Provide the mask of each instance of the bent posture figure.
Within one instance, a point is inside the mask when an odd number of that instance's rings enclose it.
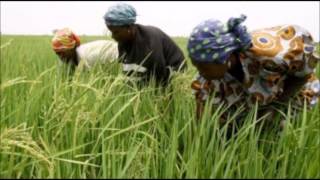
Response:
[[[103,64],[114,60],[118,58],[117,44],[113,41],[107,40],[98,40],[82,44],[80,44],[80,38],[68,28],[63,28],[65,29],[57,30],[52,40],[52,48],[59,57],[62,63],[66,63],[70,65],[72,69],[76,68],[80,63],[84,68],[89,69],[97,63]]]
[[[217,20],[213,19],[208,20],[195,27],[189,39],[188,46],[188,52],[193,64],[197,69],[200,72],[192,83],[192,87],[197,101],[197,116],[200,120],[205,101],[210,97],[214,106],[224,104],[229,108],[228,112],[222,115],[221,123],[225,122],[228,113],[236,112],[240,107],[244,108],[243,114],[249,110],[257,103],[259,108],[258,112],[260,116],[269,113],[269,120],[273,120],[277,108],[282,107],[287,108],[288,102],[291,101],[293,106],[301,107],[306,99],[308,107],[314,106],[318,101],[320,89],[320,84],[318,79],[315,74],[315,70],[319,57],[316,53],[315,45],[309,32],[300,26],[294,25],[284,25],[256,30],[248,33],[246,27],[240,24],[247,18],[243,15],[239,18],[230,18],[226,25]]]
[[[119,56],[123,66],[123,70],[125,73],[130,75],[134,73],[143,80],[148,80],[153,76],[158,83],[167,84],[172,71],[179,71],[186,68],[185,59],[181,50],[170,37],[157,27],[140,25],[141,24],[135,24],[136,18],[136,10],[131,5],[120,3],[109,8],[104,17],[105,22],[108,28],[112,32],[112,36],[118,43]]]

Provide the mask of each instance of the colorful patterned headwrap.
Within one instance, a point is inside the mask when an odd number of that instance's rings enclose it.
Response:
[[[110,7],[106,13],[103,18],[104,18],[106,25],[119,26],[134,24],[136,20],[136,11],[134,7],[130,5],[122,3],[120,3]]]
[[[80,45],[80,38],[75,34],[68,28],[65,28],[57,31],[56,32],[52,40],[52,47],[54,51],[58,52],[65,51],[71,49]]]
[[[234,51],[241,50],[245,50],[250,47],[251,41],[251,36],[247,31],[246,27],[240,24],[245,21],[246,17],[245,15],[241,15],[241,17],[237,18],[230,18],[226,24],[224,24],[218,20],[212,19],[207,20],[203,22],[194,28],[189,39],[187,49],[188,49],[189,57],[195,62],[216,63],[220,64],[224,64],[228,58]]]

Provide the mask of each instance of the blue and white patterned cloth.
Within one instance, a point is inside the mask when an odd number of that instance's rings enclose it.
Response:
[[[241,17],[237,18],[230,18],[227,24],[223,24],[220,20],[211,19],[204,21],[194,28],[189,39],[187,48],[190,58],[195,62],[216,63],[220,64],[224,64],[228,58],[234,51],[239,50],[245,50],[250,47],[251,39],[250,35],[247,31],[246,27],[240,24],[245,21],[246,17],[245,15],[241,15]]]
[[[110,7],[106,13],[103,18],[104,18],[106,25],[116,26],[120,26],[134,24],[136,20],[136,15],[137,17],[136,11],[134,7],[128,4],[120,3]]]

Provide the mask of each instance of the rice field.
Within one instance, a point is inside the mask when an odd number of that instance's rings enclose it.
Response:
[[[57,56],[51,49],[49,36],[9,36],[1,35],[1,82],[0,91],[1,95],[0,106],[1,111],[0,120],[0,178],[320,178],[320,117],[319,105],[309,111],[305,110],[295,118],[291,117],[291,107],[284,112],[288,123],[282,133],[274,129],[263,130],[257,125],[256,109],[252,109],[238,133],[227,140],[225,127],[219,129],[218,118],[225,109],[218,108],[209,116],[207,107],[201,123],[195,122],[195,102],[191,91],[190,84],[196,71],[188,59],[189,68],[186,73],[174,74],[171,86],[166,89],[158,89],[152,81],[147,87],[141,88],[122,73],[120,64],[114,62],[104,66],[95,66],[91,72],[76,72],[73,78],[68,77],[66,68],[58,64]],[[182,38],[174,38],[186,55],[186,39]],[[81,37],[83,42],[99,39],[105,39],[105,37]],[[238,114],[234,114],[230,119],[231,122]]]

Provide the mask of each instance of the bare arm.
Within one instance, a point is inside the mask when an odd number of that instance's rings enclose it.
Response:
[[[288,76],[288,78],[284,81],[284,85],[283,92],[279,98],[279,100],[285,103],[289,101],[290,98],[296,95],[296,93],[300,91],[305,83],[307,82],[307,77],[299,78],[301,77]]]

